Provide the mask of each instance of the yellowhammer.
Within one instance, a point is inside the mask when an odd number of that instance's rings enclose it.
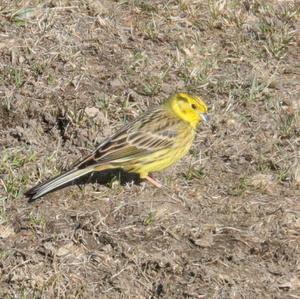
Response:
[[[24,194],[32,200],[34,200],[80,177],[89,173],[111,169],[122,169],[128,172],[133,172],[139,174],[141,179],[146,179],[156,186],[161,187],[159,183],[149,176],[149,173],[162,170],[170,166],[185,155],[191,147],[195,134],[195,129],[202,120],[207,122],[207,106],[200,97],[195,96],[185,93],[178,93],[168,99],[165,103],[158,107],[151,109],[135,120],[122,128],[106,139],[88,156],[75,165],[72,169],[60,175],[34,187]]]

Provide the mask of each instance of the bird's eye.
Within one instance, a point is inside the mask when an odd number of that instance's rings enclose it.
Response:
[[[196,109],[196,105],[195,104],[191,104],[192,109],[196,110],[194,109]]]

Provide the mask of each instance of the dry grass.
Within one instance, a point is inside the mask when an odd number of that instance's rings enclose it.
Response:
[[[194,1],[190,0],[174,1],[72,1],[5,1],[0,4],[0,202],[0,298],[289,298],[300,298],[300,259],[299,240],[300,218],[299,197],[300,173],[299,154],[300,142],[299,3],[295,1]],[[190,91],[203,96],[210,106],[211,125],[202,127],[189,156],[162,175],[157,175],[168,188],[163,193],[148,185],[120,185],[115,178],[107,185],[88,184],[80,189],[75,186],[58,191],[33,204],[28,204],[22,194],[28,187],[57,173],[88,152],[117,126],[133,118],[143,110],[179,90]]]

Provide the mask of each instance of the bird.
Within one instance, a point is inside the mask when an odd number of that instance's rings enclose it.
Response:
[[[33,201],[47,194],[63,187],[67,184],[85,175],[106,170],[121,169],[129,173],[134,173],[139,175],[140,179],[147,180],[155,186],[161,188],[162,184],[153,178],[150,174],[164,170],[186,155],[192,145],[194,138],[196,134],[196,130],[200,123],[208,121],[207,110],[207,106],[201,97],[187,93],[183,92],[170,96],[168,99],[158,106],[151,108],[135,119],[118,130],[99,144],[93,152],[83,159],[76,163],[67,171],[47,181],[37,185],[25,192],[24,195],[29,198],[29,201]]]

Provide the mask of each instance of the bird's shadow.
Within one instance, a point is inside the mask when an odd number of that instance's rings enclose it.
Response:
[[[80,187],[84,185],[97,183],[97,184],[109,186],[114,180],[118,180],[122,186],[132,182],[137,185],[141,184],[141,180],[139,175],[135,173],[131,173],[127,172],[122,169],[113,169],[111,170],[106,170],[95,172],[90,173],[83,176],[70,182],[64,184],[58,187],[43,195],[45,195],[67,187],[76,185]],[[29,198],[29,202],[35,201],[36,199]]]
[[[134,182],[134,184],[140,184],[141,180],[138,174],[134,173],[130,173],[125,171],[122,169],[114,169],[110,170],[106,170],[98,172],[94,172],[86,175],[74,180],[70,185],[74,185],[75,184],[79,185],[92,184],[96,183],[102,185],[107,185],[111,184],[111,182],[117,179],[120,183],[122,185],[126,185],[127,183]]]

